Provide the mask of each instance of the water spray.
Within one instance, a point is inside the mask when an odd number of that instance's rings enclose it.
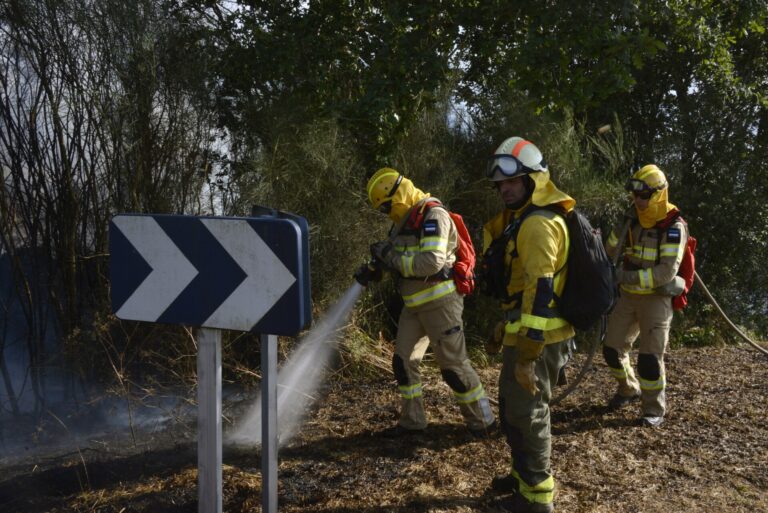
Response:
[[[353,283],[319,323],[300,339],[296,349],[278,372],[277,413],[277,428],[279,445],[284,445],[295,435],[311,406],[316,400],[316,393],[328,371],[348,316],[364,287],[358,280]],[[261,445],[261,394],[254,405],[249,409],[239,426],[227,438],[229,443],[244,445]]]

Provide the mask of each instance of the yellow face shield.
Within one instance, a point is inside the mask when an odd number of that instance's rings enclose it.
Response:
[[[429,194],[422,191],[414,186],[413,182],[409,179],[403,177],[402,181],[392,197],[392,208],[388,215],[393,222],[397,223],[401,222],[411,208],[423,199],[429,197]]]

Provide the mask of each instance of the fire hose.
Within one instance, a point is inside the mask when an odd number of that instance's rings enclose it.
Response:
[[[559,403],[572,392],[576,389],[592,366],[593,359],[598,347],[601,347],[604,341],[607,325],[607,314],[601,318],[600,325],[599,340],[589,348],[589,352],[585,361],[575,379],[569,384],[567,388],[550,402],[551,406]],[[753,341],[738,328],[728,317],[711,294],[699,275],[694,271],[695,282],[699,284],[709,302],[713,305],[721,316],[734,331],[743,339],[756,349],[766,355],[768,355],[768,350],[762,347]],[[621,237],[617,240],[624,240],[630,225],[630,221],[627,221],[622,228]],[[617,251],[613,261],[614,267],[617,265],[620,252]]]

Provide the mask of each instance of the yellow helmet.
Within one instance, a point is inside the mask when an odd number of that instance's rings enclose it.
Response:
[[[644,197],[648,200],[654,192],[666,189],[668,187],[668,183],[664,174],[655,164],[648,164],[635,172],[625,185],[625,189],[640,197]]]
[[[635,206],[637,210],[640,223],[644,228],[652,228],[658,222],[666,218],[669,212],[676,209],[675,205],[669,202],[668,195],[668,183],[664,173],[655,164],[649,164],[644,166],[631,176],[624,188],[637,197],[648,201],[642,209],[636,202]]]
[[[371,204],[374,209],[379,209],[384,202],[391,201],[404,177],[397,171],[391,168],[384,167],[378,170],[369,180],[367,186],[368,197]]]

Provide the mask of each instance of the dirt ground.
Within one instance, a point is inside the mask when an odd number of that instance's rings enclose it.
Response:
[[[553,465],[557,486],[556,511],[578,513],[768,512],[768,359],[748,347],[674,350],[667,357],[669,415],[661,429],[637,426],[638,404],[611,413],[603,406],[615,388],[600,356],[580,387],[553,410]],[[381,431],[395,422],[397,399],[393,380],[383,378],[363,383],[332,379],[297,438],[279,451],[279,511],[343,513],[497,512],[496,498],[485,492],[493,475],[506,473],[510,454],[502,438],[474,441],[465,430],[450,392],[433,367],[424,372],[430,425],[426,434],[393,440],[380,436]],[[0,512],[136,512],[197,512],[197,470],[195,429],[189,426],[171,432],[138,435],[138,444],[126,444],[124,440],[92,438],[60,452],[32,458],[0,456]],[[261,510],[260,451],[224,447],[223,498],[225,512],[257,512]],[[480,371],[490,397],[496,397],[498,362]],[[572,373],[584,358],[578,355]]]

